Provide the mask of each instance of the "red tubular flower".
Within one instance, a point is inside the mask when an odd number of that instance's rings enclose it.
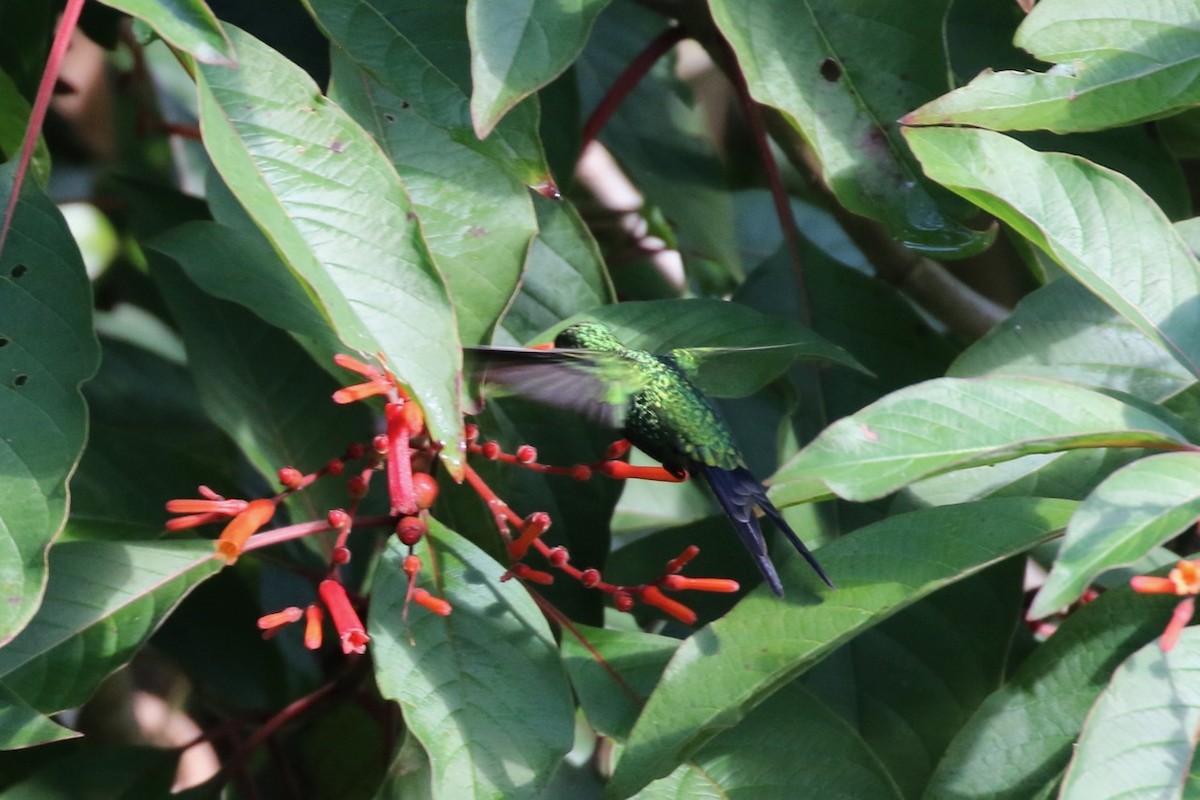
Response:
[[[418,511],[414,488],[409,439],[411,434],[407,424],[407,416],[404,412],[404,403],[389,403],[385,408],[388,446],[387,467],[388,488],[392,515],[410,515]]]
[[[323,613],[318,605],[314,604],[309,605],[305,610],[305,626],[304,643],[307,649],[316,650],[321,647],[323,640]]]
[[[436,614],[443,616],[448,616],[452,611],[452,607],[450,603],[440,598],[435,597],[425,590],[420,588],[413,589],[412,596],[412,601]]]
[[[271,520],[275,511],[275,502],[270,499],[257,499],[252,501],[228,523],[215,543],[217,557],[221,559],[229,566],[235,563],[245,543],[253,533]]]
[[[679,620],[685,624],[690,625],[694,624],[696,620],[696,613],[682,604],[664,595],[654,586],[645,586],[640,593],[642,601],[649,605],[656,607]]]
[[[524,520],[519,537],[510,544],[509,549],[510,556],[515,560],[523,558],[534,541],[549,529],[551,522],[549,515],[544,512],[535,512]]]
[[[1161,593],[1176,594],[1176,589],[1175,584],[1171,579],[1163,577],[1147,576],[1135,576],[1130,579],[1131,588],[1136,592],[1143,593]]]
[[[248,501],[237,499],[226,499],[202,486],[199,491],[205,498],[188,498],[172,499],[166,503],[166,510],[170,513],[186,515],[166,521],[166,530],[176,531],[196,527],[234,517],[248,506]]]
[[[349,600],[344,587],[336,581],[327,579],[319,583],[318,592],[330,615],[342,643],[344,654],[357,653],[364,653],[369,638],[359,617]]]
[[[284,627],[300,619],[303,613],[299,607],[290,607],[280,611],[264,615],[258,619],[257,624],[258,628],[263,631],[263,639],[269,639]]]
[[[694,578],[673,574],[665,577],[662,581],[663,588],[675,591],[689,590],[722,593],[730,593],[737,592],[740,587],[737,581],[720,578]]]
[[[1176,644],[1183,630],[1192,619],[1195,609],[1195,597],[1188,597],[1177,605],[1169,622],[1160,640],[1160,647],[1163,652],[1169,652]]]
[[[687,475],[679,476],[674,475],[662,467],[652,466],[634,466],[622,461],[611,461],[601,463],[601,470],[606,476],[616,479],[639,479],[666,482],[681,482],[687,479]]]

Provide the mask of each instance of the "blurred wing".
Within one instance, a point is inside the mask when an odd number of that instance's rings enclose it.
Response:
[[[693,347],[672,350],[669,355],[704,393],[716,397],[743,397],[753,394],[780,375],[796,360],[822,360],[850,367],[869,375],[868,371],[843,349],[815,336],[812,340],[780,344],[722,347]]]
[[[498,347],[465,347],[467,371],[480,384],[485,394],[494,395],[497,388],[508,394],[514,394],[551,406],[568,410],[606,427],[620,429],[623,425],[631,397],[643,387],[639,374],[633,366],[616,356],[584,350],[538,350]]]

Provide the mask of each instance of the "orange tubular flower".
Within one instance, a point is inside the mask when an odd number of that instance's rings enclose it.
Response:
[[[319,606],[314,603],[309,605],[305,610],[305,626],[304,643],[306,648],[310,650],[316,650],[321,647],[323,640],[323,631],[322,627],[324,615]]]
[[[1183,630],[1192,619],[1195,609],[1195,596],[1200,593],[1200,562],[1181,560],[1166,578],[1151,576],[1135,576],[1130,580],[1132,590],[1141,593],[1169,594],[1188,596],[1177,605],[1160,641],[1160,647],[1165,652],[1171,650],[1177,642]]]
[[[359,617],[349,600],[344,587],[336,581],[327,579],[319,585],[318,592],[329,613],[339,636],[344,654],[356,653],[360,654],[365,652],[369,638]]]
[[[259,618],[257,622],[258,628],[263,631],[263,639],[269,639],[284,627],[300,619],[303,613],[299,607],[290,607],[280,611],[268,614]]]
[[[1195,597],[1188,597],[1177,605],[1171,619],[1160,640],[1160,647],[1163,652],[1169,652],[1176,644],[1183,630],[1192,619],[1195,609]]]
[[[741,586],[735,580],[719,578],[694,578],[677,575],[668,575],[662,581],[663,588],[675,591],[689,590],[722,593],[730,593],[737,592]]]
[[[275,511],[275,501],[270,499],[258,499],[252,501],[228,523],[215,544],[217,556],[228,565],[234,564],[241,552],[242,548],[251,535],[272,519]]]
[[[448,616],[452,611],[452,607],[450,603],[440,598],[435,597],[425,590],[417,587],[412,593],[412,600],[419,605],[436,614],[443,616]]]
[[[649,605],[656,607],[679,620],[685,624],[690,625],[694,624],[696,620],[695,612],[678,602],[664,595],[654,586],[645,586],[640,593],[642,601]]]

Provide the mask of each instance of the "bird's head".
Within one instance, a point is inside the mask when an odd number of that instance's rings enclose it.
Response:
[[[574,324],[566,328],[558,334],[555,340],[555,348],[615,352],[625,349],[622,343],[616,338],[608,327],[601,323],[592,321],[587,321]]]

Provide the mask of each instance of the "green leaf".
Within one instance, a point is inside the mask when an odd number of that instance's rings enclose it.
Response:
[[[101,0],[104,4],[122,11],[147,23],[164,39],[177,48],[190,54],[203,64],[232,65],[236,60],[231,41],[222,29],[216,17],[203,0]]]
[[[475,131],[480,140],[486,138],[501,118],[519,102],[557,77],[576,59],[586,43],[597,16],[610,0],[570,0],[564,3],[547,0],[469,0],[467,4],[467,31],[471,47],[471,113]]]
[[[793,682],[776,693],[769,704],[758,706],[736,727],[716,737],[669,777],[653,782],[636,795],[639,800],[677,800],[681,798],[724,797],[751,797],[757,800],[792,800],[803,797],[887,800],[900,800],[904,796],[866,742],[846,722],[805,689]]]
[[[82,704],[108,675],[129,661],[168,613],[200,582],[218,571],[222,565],[213,556],[212,542],[205,540],[170,542],[63,542],[50,550],[51,577],[44,602],[33,620],[20,634],[0,650],[0,680],[29,705],[47,714]]]
[[[715,21],[731,45],[754,100],[779,110],[816,153],[826,182],[846,209],[882,222],[894,238],[933,257],[964,257],[987,247],[995,233],[980,233],[964,226],[967,211],[923,177],[891,120],[948,88],[942,32],[948,0],[905,6],[884,6],[872,0],[812,0],[803,4],[780,0],[747,3],[736,0],[715,0],[711,5]]]
[[[1144,646],[1119,667],[1089,713],[1059,794],[1062,800],[1102,800],[1143,796],[1174,797],[1187,777],[1194,754],[1196,735],[1200,722],[1200,683],[1192,679],[1200,669],[1200,628],[1186,629],[1173,649],[1165,654],[1156,642]]]
[[[171,265],[154,258],[150,267],[186,343],[190,367],[201,401],[211,418],[235,441],[268,483],[274,483],[279,469],[289,465],[305,473],[315,471],[343,453],[348,444],[370,438],[374,428],[365,404],[337,405],[330,396],[342,386],[316,367],[306,353],[285,333],[267,325],[244,307],[204,295]],[[324,519],[329,510],[346,504],[345,488],[339,481],[322,481],[289,498],[288,507],[306,519]],[[262,303],[270,303],[270,295],[261,297]]]
[[[907,797],[920,797],[929,777],[950,742],[977,707],[1002,684],[1015,628],[1020,622],[1026,558],[1012,558],[936,592],[859,635],[804,675],[804,684],[846,719],[860,734]]]
[[[338,50],[333,55],[333,97],[381,144],[403,180],[421,224],[421,231],[444,277],[454,303],[461,339],[466,345],[485,342],[516,291],[531,240],[538,228],[528,189],[511,172],[510,165],[454,136],[452,131],[434,124]]]
[[[1074,156],[1034,151],[1006,136],[980,129],[906,129],[905,135],[930,176],[1001,219],[1046,252],[1092,292],[1167,351],[1194,375],[1200,375],[1200,336],[1191,314],[1180,312],[1200,291],[1200,265],[1158,207],[1130,179]]]
[[[59,211],[27,181],[0,254],[0,416],[5,422],[5,433],[0,439],[0,471],[5,476],[0,509],[0,645],[24,627],[39,605],[46,580],[46,549],[66,521],[68,505],[66,485],[84,447],[88,414],[78,387],[98,368],[99,348],[92,329],[91,292],[82,260]],[[0,167],[0,205],[6,204],[11,193],[15,161]]]
[[[968,84],[915,110],[901,121],[911,125],[947,124],[966,125],[1002,130],[1088,131],[1157,119],[1200,104],[1200,87],[1194,79],[1200,56],[1195,30],[1200,21],[1200,9],[1194,3],[1130,4],[1115,0],[1044,0],[1036,5],[1017,31],[1014,44],[1043,61],[1057,64],[1044,73],[987,70]]]
[[[1075,739],[1095,699],[1107,683],[1112,671],[1128,656],[1161,632],[1178,598],[1138,595],[1125,587],[1104,593],[1099,599],[1073,612],[1047,641],[1039,646],[1001,689],[989,697],[953,741],[931,779],[924,800],[1028,800],[1048,786],[1053,787],[1070,759]]]
[[[504,316],[496,344],[516,345],[526,341],[563,319],[615,301],[614,292],[596,242],[575,207],[568,202],[554,201],[534,196],[534,207],[537,214],[539,232],[532,242],[520,288]]]
[[[139,747],[95,742],[91,747],[80,747],[59,758],[55,758],[40,766],[32,775],[0,792],[1,800],[53,800],[57,798],[86,798],[98,800],[121,800],[125,798],[170,796],[180,756],[179,751],[171,748]]]
[[[946,373],[952,377],[969,377],[990,374],[1048,378],[1127,393],[1152,403],[1159,403],[1193,385],[1197,379],[1162,348],[1079,283],[1064,277],[1028,294],[1008,317],[957,358]]]
[[[29,104],[21,94],[14,81],[4,72],[0,70],[0,160],[7,161],[15,159],[20,151],[31,110]],[[49,151],[43,137],[39,136],[30,165],[30,173],[40,186],[44,188],[49,178],[51,164]]]
[[[1153,415],[1112,397],[1072,385],[1037,379],[1012,377],[988,377],[969,379],[944,378],[925,382],[893,393],[857,413],[834,422],[773,477],[772,497],[780,507],[832,495],[858,501],[881,498],[915,481],[957,469],[1003,461],[1025,455],[1085,447],[1153,447],[1176,450],[1189,446],[1185,437]]]
[[[471,56],[467,36],[467,0],[422,0],[416,3],[399,0],[304,0],[314,18],[335,45],[391,93],[409,104],[425,124],[443,129],[443,136],[486,155],[527,185],[537,188],[553,186],[538,134],[538,104],[535,98],[512,109],[485,140],[480,141],[473,126],[469,105],[471,89]]]
[[[79,737],[79,733],[61,725],[32,707],[19,696],[0,682],[0,732],[0,749],[19,749]]]
[[[934,508],[894,517],[832,542],[816,554],[840,588],[833,592],[819,588],[811,576],[800,577],[802,564],[793,562],[782,572],[789,599],[782,603],[763,588],[749,595],[731,613],[694,634],[679,648],[635,725],[610,785],[611,796],[628,796],[652,780],[667,774],[721,729],[731,726],[780,687],[858,633],[941,587],[1048,539],[1069,517],[1074,503],[1024,498],[985,501],[969,505]]]
[[[636,631],[614,631],[576,624],[563,633],[562,646],[563,664],[590,724],[601,734],[620,740],[626,737],[645,701],[659,679],[671,656],[681,643],[678,639]]]
[[[428,549],[420,549],[424,566],[417,583],[453,604],[453,613],[443,618],[413,603],[405,613],[407,582],[401,563],[408,550],[394,541],[384,555],[373,592],[369,628],[375,654],[376,676],[383,696],[399,701],[408,725],[429,754],[435,796],[459,798],[502,797],[513,800],[536,797],[573,741],[573,711],[571,697],[553,637],[541,612],[518,581],[500,582],[503,568],[470,543],[431,518]]]
[[[366,354],[380,354],[421,404],[433,438],[444,442],[443,459],[452,472],[457,470],[461,423],[456,384],[461,356],[454,317],[444,285],[428,253],[403,185],[378,145],[346,113],[323,97],[305,73],[253,38],[229,26],[239,62],[238,68],[198,67],[201,123],[207,148],[219,172],[287,262],[306,281],[343,341]]]
[[[1168,453],[1141,459],[1115,472],[1085,499],[1068,527],[1063,544],[1050,575],[1039,591],[1029,612],[1030,619],[1042,618],[1076,600],[1099,573],[1111,568],[1131,563],[1174,536],[1200,518],[1200,453]]]

